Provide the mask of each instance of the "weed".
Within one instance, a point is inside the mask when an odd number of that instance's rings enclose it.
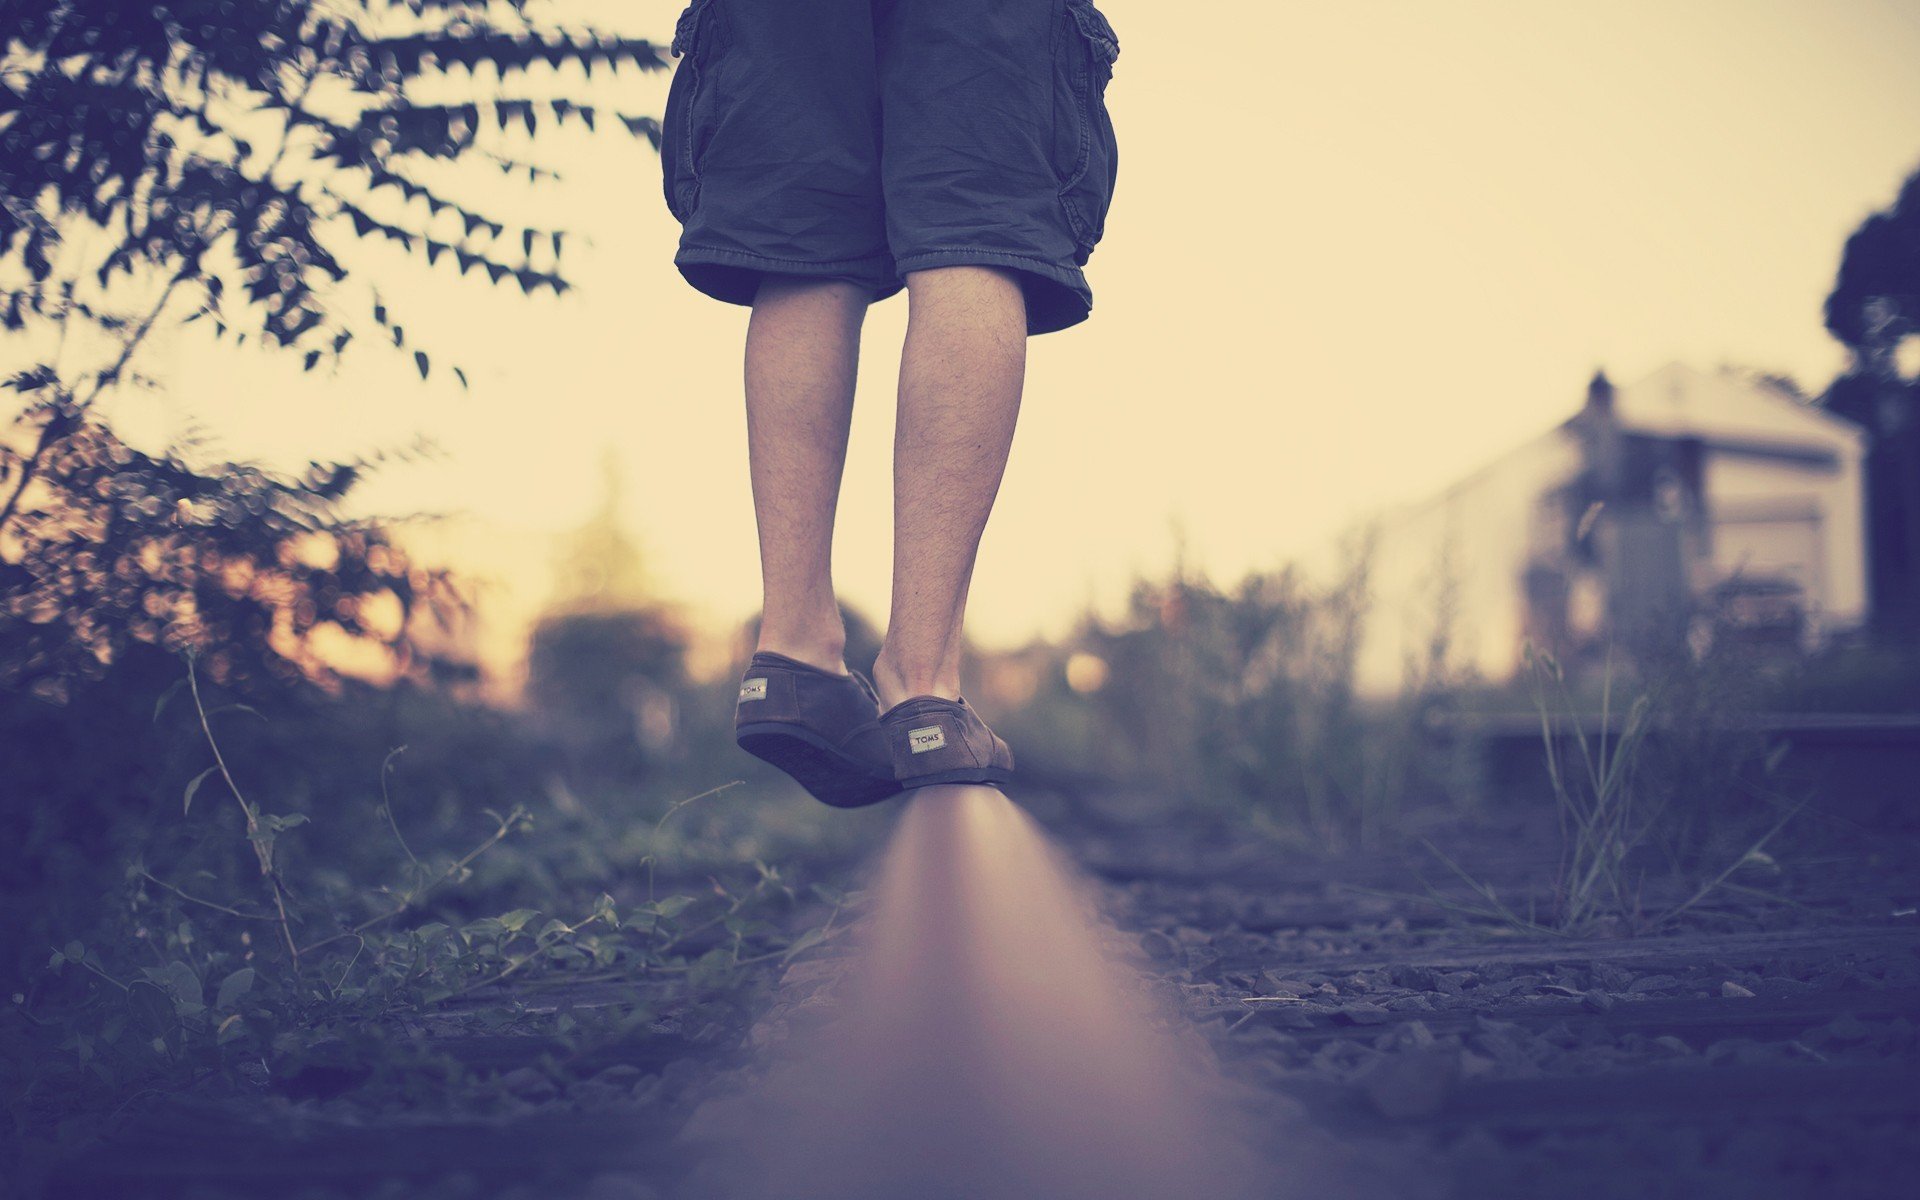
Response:
[[[1581,720],[1558,659],[1529,641],[1523,647],[1555,807],[1559,854],[1547,913],[1531,900],[1522,912],[1502,898],[1491,884],[1478,878],[1423,836],[1420,841],[1474,897],[1464,903],[1429,886],[1427,896],[1383,893],[1427,901],[1463,917],[1494,921],[1527,933],[1577,936],[1606,931],[1640,935],[1671,924],[1724,886],[1741,866],[1769,861],[1763,849],[1807,803],[1792,804],[1756,838],[1672,904],[1648,906],[1644,861],[1653,851],[1663,852],[1670,866],[1679,867],[1661,826],[1673,792],[1648,787],[1642,776],[1647,740],[1656,727],[1656,701],[1651,691],[1634,696],[1616,723],[1612,656],[1609,651],[1600,694],[1599,727],[1590,735]]]
[[[384,756],[374,821],[397,849],[398,879],[370,887],[339,868],[301,862],[295,841],[314,827],[305,812],[272,813],[241,780],[245,766],[219,734],[220,717],[242,706],[209,706],[191,657],[184,676],[155,706],[155,720],[176,696],[188,699],[210,765],[192,777],[180,801],[178,821],[230,829],[235,855],[205,841],[206,867],[186,858],[161,866],[136,855],[92,935],[53,947],[45,973],[16,998],[0,1053],[9,1083],[3,1094],[18,1130],[100,1120],[141,1094],[173,1092],[217,1076],[244,1087],[290,1080],[311,1063],[361,1055],[363,1074],[391,1093],[415,1088],[412,1072],[449,1070],[415,1034],[419,1018],[480,1011],[511,1023],[525,1007],[510,990],[619,979],[634,985],[594,1021],[607,1037],[644,1036],[662,1016],[697,1011],[708,1036],[720,1036],[751,1014],[751,991],[767,981],[754,967],[785,960],[840,935],[848,896],[816,890],[810,898],[831,910],[824,923],[793,933],[801,896],[778,868],[756,860],[745,884],[714,874],[704,890],[653,890],[654,846],[648,846],[646,883],[632,870],[585,895],[572,888],[544,888],[539,904],[474,916],[476,870],[510,847],[534,864],[546,851],[526,844],[535,822],[525,806],[487,812],[488,828],[462,851],[438,851],[408,835],[390,783],[404,746]],[[215,786],[231,793],[231,805],[195,806]],[[656,841],[667,819],[700,796],[670,804],[647,840]],[[589,1033],[566,1016],[570,1036]]]

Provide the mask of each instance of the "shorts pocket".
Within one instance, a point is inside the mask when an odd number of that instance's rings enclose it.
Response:
[[[669,53],[681,59],[669,86],[662,122],[661,152],[664,195],[670,212],[683,224],[690,218],[698,198],[701,162],[715,127],[713,72],[717,55],[723,50],[729,35],[724,10],[718,0],[692,0],[678,16]]]
[[[1054,166],[1059,182],[1059,198],[1075,240],[1077,263],[1084,265],[1101,236],[1117,180],[1117,139],[1105,97],[1121,47],[1109,19],[1089,0],[1064,0],[1055,40]]]

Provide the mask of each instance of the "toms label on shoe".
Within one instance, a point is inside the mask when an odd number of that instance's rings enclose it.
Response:
[[[762,677],[757,677],[744,680],[739,691],[739,701],[766,699],[768,678]]]
[[[945,744],[944,730],[942,726],[936,725],[908,730],[909,745],[911,752],[917,754],[942,748]]]

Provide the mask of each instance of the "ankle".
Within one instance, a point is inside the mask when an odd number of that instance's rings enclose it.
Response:
[[[883,648],[873,665],[872,678],[884,709],[889,708],[911,697],[925,695],[933,695],[956,700],[960,695],[957,671],[947,672],[934,667],[901,666],[894,661]]]
[[[772,635],[763,632],[755,647],[755,652],[766,651],[780,654],[828,671],[841,674],[847,673],[847,665],[844,660],[845,648],[844,639],[813,638]]]

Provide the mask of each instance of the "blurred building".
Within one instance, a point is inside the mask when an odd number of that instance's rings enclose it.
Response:
[[[1516,675],[1526,638],[1575,666],[1603,655],[1609,641],[1701,648],[1707,637],[1738,637],[1805,651],[1866,620],[1866,576],[1862,469],[1865,435],[1857,425],[1811,404],[1782,384],[1729,369],[1708,374],[1676,362],[1622,389],[1597,372],[1581,409],[1425,501],[1382,513],[1372,523],[1371,604],[1357,668],[1359,687],[1376,696],[1399,688],[1408,665],[1440,658],[1497,682]]]

